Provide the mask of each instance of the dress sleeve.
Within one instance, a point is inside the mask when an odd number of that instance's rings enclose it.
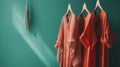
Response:
[[[59,29],[58,36],[56,43],[54,47],[57,48],[59,47],[62,48],[64,41],[63,43],[64,39],[64,31],[63,26],[64,28],[64,22],[62,18],[61,24]]]
[[[104,29],[103,28],[103,33],[101,37],[101,42],[102,44],[106,44],[107,47],[110,48],[112,47],[112,44],[115,39],[115,35],[111,32],[110,27],[109,20],[108,22],[108,17],[106,15],[102,24]]]

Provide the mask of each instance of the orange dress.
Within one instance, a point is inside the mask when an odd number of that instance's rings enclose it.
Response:
[[[103,10],[101,10],[101,12],[99,16],[100,18],[100,26],[101,24],[100,29],[101,27],[100,33],[101,31],[100,36],[100,40],[99,38],[100,42],[100,67],[109,67],[109,47],[110,49],[112,45],[111,45],[114,40],[115,40],[115,35],[114,37],[113,33],[111,33],[110,29],[110,25],[109,24],[107,15],[105,11]]]
[[[60,63],[60,67],[81,67],[81,61],[82,63],[81,57],[82,59],[81,54],[81,46],[79,40],[79,27],[75,14],[72,12],[69,18],[68,15],[69,14],[65,14],[63,17],[59,31],[58,36],[58,37],[55,47],[56,47],[58,52],[57,53],[57,57]]]
[[[94,47],[97,42],[97,39],[96,34],[94,28],[94,20],[93,22],[94,15],[89,13],[88,14],[84,19],[84,29],[80,37],[80,41],[84,47],[84,50],[83,55],[84,53],[83,57],[84,55],[83,67],[96,67],[96,52],[94,51],[96,51],[95,47]]]
[[[91,13],[94,14],[94,21],[95,31],[97,38],[97,44],[95,45],[96,47],[96,67],[99,67],[100,63],[100,41],[101,31],[101,27],[100,18],[98,14],[97,15],[96,10],[95,10]]]
[[[84,29],[84,20],[82,16],[82,14],[77,17],[77,21],[79,26],[79,38],[82,33]],[[81,67],[83,67],[83,62],[84,58],[83,60],[84,56],[84,51],[83,53],[84,48],[82,44],[81,43],[80,41],[81,47],[81,52],[82,56],[81,61],[82,59]]]

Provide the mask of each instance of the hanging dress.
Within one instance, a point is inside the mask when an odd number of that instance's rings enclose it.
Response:
[[[84,29],[84,20],[82,16],[82,14],[80,14],[79,16],[78,14],[77,20],[79,27],[79,37],[80,37]],[[82,57],[81,55],[82,59],[81,57],[82,62],[81,60],[82,64],[81,62],[81,67],[83,67],[83,62],[84,58],[83,60],[84,56],[84,51],[83,53],[84,48],[81,42],[80,41],[81,47],[80,46],[81,52]]]
[[[99,66],[102,67],[109,67],[109,48],[111,48],[112,44],[112,43],[115,39],[115,36],[113,34],[112,32],[111,34],[110,27],[107,15],[105,11],[103,10],[101,10],[101,12],[99,16],[100,20],[99,19],[100,28],[101,28],[99,32],[101,32],[99,35],[100,40],[99,38],[100,42],[100,62]]]
[[[92,10],[94,11],[92,12],[94,15],[94,26],[97,39],[96,48],[96,67],[99,67],[100,63],[100,60],[99,62],[100,58],[100,41],[101,31],[101,27],[100,18],[98,14],[97,15],[96,10]]]
[[[94,24],[93,19],[94,15],[89,13],[88,13],[86,17],[84,19],[84,29],[80,37],[80,41],[84,47],[84,50],[83,48],[84,51],[83,52],[84,56],[83,54],[84,58],[83,63],[83,67],[95,67],[96,65],[95,61],[96,63],[96,54],[95,50],[96,52],[94,45],[95,47],[95,45],[97,41],[96,34],[95,36]]]
[[[70,17],[68,17],[68,14],[65,14],[63,17],[59,31],[58,36],[58,37],[55,47],[56,47],[58,52],[57,53],[58,59],[60,63],[60,67],[81,67],[81,50],[78,48],[81,48],[79,41],[79,30],[78,26],[79,26],[77,22],[75,14],[72,12],[71,13]]]

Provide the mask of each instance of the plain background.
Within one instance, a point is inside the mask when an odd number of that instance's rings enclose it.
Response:
[[[57,37],[57,35],[59,28],[61,20],[65,12],[66,12],[68,3],[69,3],[72,5],[72,9],[75,13],[78,16],[82,8],[82,6],[84,2],[84,0],[29,0],[29,2],[31,13],[31,24],[30,29],[31,30],[27,31],[24,26],[25,10],[26,1],[24,0],[0,0],[0,67],[59,67],[59,65],[57,61],[56,60],[56,50],[54,47]],[[120,18],[119,0],[101,0],[101,4],[105,11],[107,12],[109,19],[112,32],[114,32],[116,36],[116,40],[113,44],[112,48],[110,50],[110,67],[120,67],[120,43]],[[96,2],[96,0],[87,0],[87,5],[89,10],[92,12]]]

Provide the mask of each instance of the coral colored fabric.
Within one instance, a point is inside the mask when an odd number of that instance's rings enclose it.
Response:
[[[100,67],[109,67],[109,48],[113,47],[112,46],[112,42],[115,40],[115,36],[113,34],[112,32],[111,34],[110,27],[107,15],[105,11],[103,10],[101,10],[100,17],[101,29],[100,33],[101,32],[100,36],[101,34],[100,39]]]
[[[94,15],[89,13],[88,14],[84,19],[84,28],[83,32],[80,37],[80,41],[84,47],[83,51],[84,49],[83,54],[84,54],[83,57],[84,55],[83,67],[96,67],[96,53],[95,44],[97,43],[97,39],[94,27],[94,22],[93,18],[94,20]]]
[[[105,11],[103,10],[102,9],[100,14],[97,14],[95,10],[93,12],[95,16],[95,21],[94,19],[95,24],[95,28],[98,41],[98,44],[96,45],[98,45],[96,50],[97,50],[98,53],[97,54],[98,58],[97,56],[98,66],[96,67],[109,67],[109,48],[110,48],[113,46],[111,45],[114,40],[115,40],[115,35],[114,37],[113,33],[111,33],[110,29],[110,25],[109,24],[107,15]]]
[[[59,62],[60,62],[60,67],[81,67],[81,61],[82,63],[81,57],[82,59],[81,54],[81,46],[79,40],[79,27],[75,14],[72,12],[69,18],[68,15],[69,14],[65,14],[63,17],[59,31],[58,36],[58,38],[55,46],[58,50],[57,56],[59,57],[57,57]]]

